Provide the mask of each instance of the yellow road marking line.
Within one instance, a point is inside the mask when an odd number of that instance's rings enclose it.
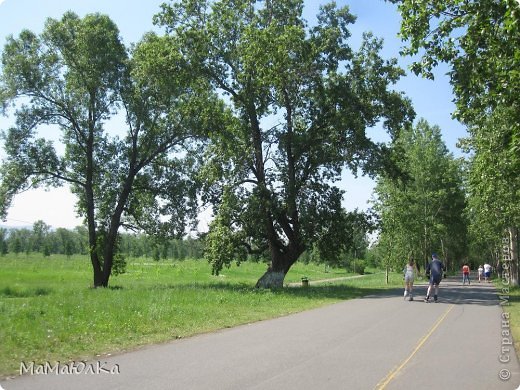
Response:
[[[437,321],[430,330],[419,342],[411,354],[401,364],[401,365],[389,372],[387,376],[381,381],[376,385],[375,390],[383,390],[392,380],[403,368],[412,358],[419,350],[427,340],[433,333],[446,317],[451,310],[453,309],[454,305],[452,304],[446,311]]]

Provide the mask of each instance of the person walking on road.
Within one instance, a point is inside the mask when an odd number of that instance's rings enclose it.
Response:
[[[404,276],[405,284],[404,295],[404,299],[408,298],[409,301],[413,301],[413,294],[414,272],[414,263],[413,259],[410,259],[404,269]]]
[[[478,278],[480,284],[483,275],[484,269],[482,265],[479,265],[478,272]]]
[[[439,259],[436,253],[432,253],[432,261],[427,265],[426,270],[426,275],[429,275],[429,283],[427,292],[426,297],[424,301],[426,302],[430,302],[430,298],[432,290],[434,290],[434,302],[438,302],[438,293],[440,281],[442,280],[443,272],[445,268],[443,264]]]
[[[466,263],[465,263],[462,268],[463,280],[463,284],[464,286],[467,280],[468,285],[470,285],[470,277],[469,279],[470,272],[470,268],[468,264]]]
[[[490,282],[491,270],[492,268],[490,264],[486,263],[484,265],[484,274],[485,280],[486,282]]]

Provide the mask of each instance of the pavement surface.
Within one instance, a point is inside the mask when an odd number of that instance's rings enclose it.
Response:
[[[501,304],[507,303],[507,297],[499,298],[497,290],[490,284],[474,283],[470,286],[462,286],[459,280],[451,279],[442,281],[438,303],[423,303],[426,286],[415,286],[416,299],[411,302],[403,300],[402,290],[393,290],[381,295],[352,300],[296,314],[148,347],[127,353],[103,358],[94,362],[45,367],[28,365],[24,375],[0,382],[0,387],[6,390],[25,389],[126,389],[328,389],[517,389],[520,384],[520,367],[509,332],[509,323],[503,317]]]

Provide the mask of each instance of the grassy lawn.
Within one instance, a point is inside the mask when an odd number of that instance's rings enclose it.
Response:
[[[515,350],[517,351],[517,355],[520,356],[520,291],[520,287],[512,287],[503,289],[504,287],[501,281],[496,281],[495,279],[495,284],[499,293],[502,296],[501,301],[503,304],[503,311],[509,313],[509,320],[510,330],[512,334],[515,346]]]
[[[18,256],[0,258],[0,371],[0,376],[17,373],[21,362],[48,362],[87,359],[100,355],[127,350],[141,345],[160,342],[297,312],[346,299],[362,296],[387,287],[384,283],[384,273],[374,273],[361,278],[303,288],[287,288],[277,291],[254,289],[254,284],[267,268],[264,264],[246,263],[223,270],[221,276],[212,276],[209,265],[203,260],[188,260],[180,262],[165,261],[157,262],[147,259],[129,261],[126,274],[111,278],[109,289],[91,289],[92,273],[89,261],[85,256],[68,258],[57,256],[47,258]],[[286,283],[300,281],[303,275],[312,280],[350,276],[343,270],[325,271],[323,266],[296,264],[287,276]],[[401,286],[401,276],[396,274],[390,279],[394,286]]]

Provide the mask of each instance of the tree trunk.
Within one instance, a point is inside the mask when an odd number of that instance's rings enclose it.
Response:
[[[109,280],[111,275],[113,264],[114,255],[116,250],[115,239],[116,238],[108,237],[103,242],[104,247],[103,250],[103,266],[95,266],[93,260],[94,276],[94,287],[108,287]],[[94,254],[97,259],[97,253],[91,253],[91,259]],[[100,260],[96,260],[98,265]]]
[[[91,256],[91,262],[93,266],[94,278],[94,288],[103,287],[108,287],[108,284],[112,269],[115,247],[115,239],[113,239],[109,236],[103,240],[103,248],[97,248],[98,242],[91,251],[90,258]],[[100,261],[98,253],[99,253],[99,249],[102,249],[102,262]]]
[[[261,288],[276,289],[283,288],[283,282],[286,274],[281,271],[274,271],[271,266],[270,266],[264,274],[257,282],[255,286],[257,288]]]
[[[252,100],[247,103],[247,112],[250,120],[251,132],[254,154],[254,173],[256,177],[261,198],[260,210],[263,215],[263,223],[265,235],[269,244],[271,263],[267,271],[256,283],[256,288],[282,288],[284,279],[291,266],[295,263],[304,250],[299,233],[299,219],[296,201],[296,186],[295,163],[292,148],[292,108],[287,93],[285,99],[287,114],[287,138],[284,146],[287,154],[288,177],[287,196],[286,200],[287,209],[273,216],[272,204],[272,195],[267,184],[264,163],[262,134],[255,104]],[[283,229],[284,239],[280,239],[275,224]]]
[[[108,287],[109,277],[110,279],[112,269],[114,253],[114,249],[112,244],[112,248],[105,248],[104,253],[104,260],[103,275],[102,286],[104,287]],[[111,244],[107,244],[107,246],[109,245]]]
[[[273,247],[271,251],[271,263],[268,269],[262,277],[257,282],[255,286],[257,288],[264,288],[275,289],[282,288],[284,279],[291,266],[295,263],[303,251],[294,249],[290,250],[286,253],[279,253],[277,249]]]
[[[91,253],[91,262],[93,266],[93,273],[94,279],[93,283],[94,288],[101,287],[103,287],[103,272],[101,266],[100,266],[97,254],[93,253]]]
[[[112,215],[108,232],[103,242],[103,267],[98,266],[98,271],[94,265],[94,287],[107,287],[112,270],[114,256],[117,250],[116,245],[118,231],[124,207],[128,199],[136,173],[134,166],[135,157],[131,162],[130,171],[127,177],[116,207]],[[91,220],[94,221],[94,214],[93,201],[92,203],[92,209],[88,211],[91,213]],[[92,221],[92,224],[89,224],[89,229],[95,229],[95,225]],[[98,236],[94,230],[93,234],[95,245],[98,245],[94,238]],[[91,256],[94,255],[97,257],[97,251],[93,250]],[[97,262],[99,265],[99,258]]]
[[[267,270],[264,274],[257,282],[255,286],[257,288],[261,288],[276,289],[283,288],[283,282],[285,277],[292,264],[297,260],[291,261],[289,260],[288,256],[284,256],[278,253],[275,253],[276,249],[271,250],[271,263]]]
[[[519,269],[519,251],[518,228],[508,228],[509,240],[509,248],[511,260],[510,263],[510,281],[512,286],[517,286],[519,283],[518,273]]]
[[[505,232],[503,240],[502,251],[503,273],[503,277],[507,280],[509,285],[514,286],[518,286],[519,255],[518,244],[519,246],[518,237],[518,228],[514,228],[510,227]]]
[[[114,254],[116,250],[117,228],[111,227],[104,242],[103,255],[103,287],[108,287],[109,279],[111,275],[113,264]]]

